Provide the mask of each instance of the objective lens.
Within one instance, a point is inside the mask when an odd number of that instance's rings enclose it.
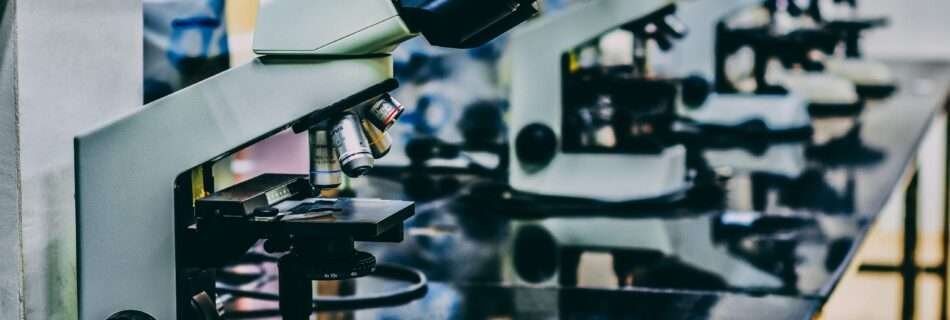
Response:
[[[331,189],[336,188],[342,183],[342,176],[339,157],[336,149],[331,147],[330,143],[331,141],[330,132],[325,129],[310,129],[309,134],[310,170],[310,181],[312,185],[318,189]]]
[[[374,159],[366,138],[361,129],[359,120],[355,114],[347,114],[341,118],[339,122],[334,128],[332,134],[333,145],[339,156],[342,167],[342,171],[348,176],[354,178],[361,176],[373,167],[374,163]]]
[[[365,115],[378,129],[385,132],[395,123],[405,110],[401,103],[400,103],[389,95],[386,95],[367,109]]]
[[[385,156],[391,150],[392,142],[389,134],[380,130],[374,125],[364,118],[361,124],[362,124],[363,131],[366,137],[373,156],[374,158],[379,159]]]

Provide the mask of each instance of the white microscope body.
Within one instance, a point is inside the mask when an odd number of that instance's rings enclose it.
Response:
[[[847,79],[854,83],[858,92],[862,94],[878,96],[887,94],[893,91],[896,81],[892,72],[888,66],[881,62],[862,58],[838,57],[832,57],[824,61],[825,66],[828,73]]]
[[[768,146],[763,152],[756,153],[741,149],[703,150],[703,157],[712,168],[728,168],[734,173],[768,173],[792,179],[799,177],[806,169],[805,145],[794,143],[789,144],[777,144]]]
[[[695,109],[680,105],[678,113],[683,117],[691,120],[702,126],[710,126],[726,128],[734,128],[754,123],[760,125],[760,128],[753,128],[763,133],[805,131],[811,127],[811,118],[808,112],[807,104],[803,98],[795,94],[763,94],[759,95],[745,94],[712,93],[701,107]]]
[[[563,148],[563,111],[565,107],[563,81],[566,76],[563,61],[565,53],[596,37],[671,4],[669,0],[600,0],[577,4],[560,12],[536,19],[519,28],[512,34],[508,51],[512,68],[511,93],[511,111],[509,125],[512,159],[509,171],[510,183],[514,190],[541,195],[582,198],[613,202],[640,200],[662,197],[680,192],[688,188],[685,148],[681,145],[668,146],[658,154],[640,154],[565,152]],[[527,146],[537,149],[527,152],[516,147],[519,136],[530,138]]]

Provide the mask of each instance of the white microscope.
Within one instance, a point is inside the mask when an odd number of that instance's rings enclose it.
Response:
[[[752,6],[732,13],[723,18],[716,28],[716,91],[722,93],[746,93],[769,94],[792,92],[801,95],[807,100],[812,115],[852,114],[863,109],[863,101],[854,83],[849,79],[824,71],[824,66],[818,56],[833,54],[841,40],[840,35],[828,30],[812,28],[799,28],[793,19],[797,15],[801,15],[793,1],[771,0],[762,5]]]
[[[262,57],[175,93],[75,138],[79,319],[217,319],[214,269],[243,255],[256,242],[265,238],[265,250],[284,254],[280,259],[280,311],[284,319],[307,319],[313,310],[311,281],[362,276],[374,270],[375,258],[353,248],[354,241],[401,241],[403,221],[413,214],[413,203],[398,201],[318,198],[318,190],[338,185],[341,173],[357,178],[388,150],[384,133],[403,109],[386,94],[396,88],[390,52],[400,43],[421,33],[433,45],[457,48],[475,48],[536,14],[535,0],[461,0],[439,1],[411,0],[281,0],[261,2],[253,49]],[[312,171],[308,175],[263,175],[223,190],[216,190],[211,172],[215,162],[247,146],[289,128],[311,136]]]
[[[509,183],[514,190],[530,194],[611,202],[641,201],[668,197],[688,190],[690,184],[687,167],[685,147],[665,138],[672,128],[678,89],[676,83],[645,78],[642,71],[626,66],[613,66],[598,57],[598,40],[610,31],[629,26],[651,24],[668,31],[678,29],[670,18],[673,2],[665,0],[601,0],[578,3],[562,11],[533,20],[516,30],[510,39],[508,54],[512,68],[509,130],[510,152]]]
[[[669,1],[645,1],[627,2],[604,0],[583,3],[553,15],[543,17],[522,26],[512,35],[509,53],[512,68],[510,129],[511,155],[509,182],[514,190],[530,194],[611,202],[649,201],[672,198],[690,188],[685,149],[669,133],[679,134],[679,123],[686,123],[706,133],[736,133],[775,137],[807,137],[811,130],[811,120],[805,100],[796,94],[770,94],[710,93],[710,84],[700,77],[677,77],[696,72],[711,76],[714,32],[697,36],[695,42],[685,35],[688,29],[713,30],[720,17],[728,12],[721,3],[711,3],[717,15],[704,14],[702,18],[680,21],[675,16],[678,7]],[[677,70],[678,76],[663,78],[654,73],[649,57],[656,51],[651,44],[664,51],[671,48],[674,39],[681,40],[692,51],[684,56],[671,54],[686,64],[701,58],[705,65],[695,70]]]
[[[795,93],[751,94],[743,93],[712,92],[706,98],[704,103],[696,105],[678,104],[678,113],[680,117],[701,128],[703,133],[720,133],[744,135],[752,135],[769,140],[779,140],[798,139],[809,136],[811,129],[811,118],[808,112],[808,104],[802,96]],[[742,0],[732,1],[712,1],[684,3],[680,6],[679,15],[691,31],[690,35],[680,40],[676,48],[670,53],[668,58],[673,65],[674,72],[681,74],[689,74],[707,79],[714,79],[716,68],[713,57],[716,51],[716,29],[722,17],[748,6],[758,1]]]
[[[860,41],[862,36],[866,31],[887,26],[889,22],[887,18],[879,17],[862,17],[858,12],[857,0],[810,0],[805,10],[806,15],[799,19],[801,27],[809,28],[820,28],[839,35],[841,42],[840,47],[835,54],[824,59],[823,63],[827,72],[850,80],[855,84],[859,96],[870,98],[881,98],[891,95],[896,89],[896,82],[892,73],[888,67],[881,62],[868,59],[863,57]]]

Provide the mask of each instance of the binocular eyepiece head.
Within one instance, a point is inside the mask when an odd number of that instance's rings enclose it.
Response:
[[[492,40],[538,13],[535,7],[536,0],[482,0],[478,1],[464,0],[397,0],[396,5],[404,20],[411,29],[422,34],[432,45],[453,48],[472,48],[480,46]]]

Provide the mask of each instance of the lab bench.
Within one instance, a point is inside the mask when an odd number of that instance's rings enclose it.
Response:
[[[361,247],[375,255],[381,263],[403,265],[421,270],[430,280],[426,293],[410,302],[353,310],[326,310],[317,305],[318,318],[372,319],[493,318],[805,319],[815,318],[848,272],[898,272],[907,279],[914,279],[919,272],[932,272],[942,276],[946,293],[946,254],[940,266],[917,266],[913,259],[917,236],[916,224],[917,150],[936,117],[943,116],[950,79],[950,62],[891,61],[891,65],[899,81],[898,93],[887,99],[868,102],[860,115],[816,119],[811,140],[763,142],[753,138],[689,142],[696,177],[693,190],[663,202],[614,205],[582,205],[526,196],[507,190],[501,180],[477,174],[433,174],[424,170],[409,170],[393,176],[368,178],[355,186],[357,196],[417,201],[415,216],[407,222],[405,240],[397,244],[374,244]],[[906,257],[900,265],[858,265],[857,254],[896,189],[907,186],[904,251]],[[321,294],[358,295],[385,291],[402,286],[398,281],[369,278],[320,285]],[[237,298],[224,304],[227,318],[279,318],[276,302]],[[265,278],[244,288],[276,293],[275,266],[255,266]],[[905,281],[905,291],[913,292],[914,281]],[[913,304],[913,293],[905,294],[903,302]],[[438,184],[443,188],[427,188],[426,184]]]

